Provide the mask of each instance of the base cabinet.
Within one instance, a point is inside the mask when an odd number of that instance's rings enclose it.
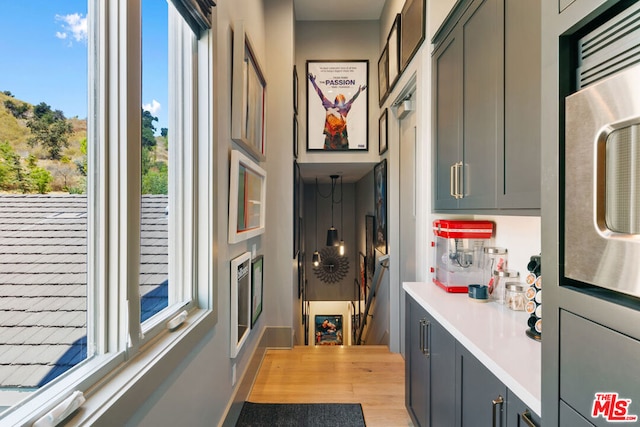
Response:
[[[415,427],[476,427],[481,426],[494,427],[520,427],[541,426],[541,421],[538,415],[534,413],[481,362],[465,347],[461,344],[417,302],[407,294],[406,298],[405,329],[405,387],[406,406]]]
[[[406,405],[415,427],[440,426],[444,427],[454,426],[455,418],[454,408],[455,396],[455,339],[416,302],[412,298],[407,296],[405,334],[406,332],[406,358],[405,363],[406,377]]]

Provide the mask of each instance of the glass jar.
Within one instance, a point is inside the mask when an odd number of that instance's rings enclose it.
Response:
[[[484,247],[483,252],[483,283],[489,286],[493,276],[494,271],[506,270],[508,267],[508,252],[506,248],[496,247]]]
[[[515,311],[524,311],[527,300],[525,294],[527,286],[518,282],[507,282],[505,286],[505,297],[506,305],[511,309]]]
[[[511,281],[518,280],[519,274],[517,271],[513,270],[500,270],[502,271],[494,270],[492,278],[490,282],[490,286],[488,286],[491,299],[501,304],[505,304],[505,287],[506,283]]]

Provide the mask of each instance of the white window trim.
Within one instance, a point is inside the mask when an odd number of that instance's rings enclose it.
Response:
[[[88,350],[88,359],[5,412],[0,421],[9,425],[30,425],[76,390],[82,391],[87,399],[81,410],[74,414],[72,424],[91,424],[101,420],[113,425],[124,424],[151,394],[212,329],[218,321],[213,298],[215,289],[212,258],[213,198],[212,101],[212,84],[213,54],[211,37],[215,30],[202,33],[200,39],[189,44],[193,58],[189,67],[178,71],[185,76],[181,90],[200,95],[187,100],[196,119],[193,136],[187,133],[181,137],[194,142],[187,149],[178,174],[192,173],[193,185],[186,186],[180,200],[188,206],[178,224],[190,250],[174,261],[183,266],[175,277],[193,283],[192,290],[197,305],[189,304],[189,315],[182,326],[172,333],[165,326],[168,316],[185,308],[180,304],[174,305],[145,329],[149,336],[145,340],[140,325],[138,276],[140,239],[127,239],[128,235],[139,236],[140,188],[140,153],[134,145],[122,141],[140,141],[141,114],[140,46],[135,43],[140,33],[140,2],[128,0],[89,1],[89,16],[93,16],[89,39],[99,42],[90,48],[90,58],[97,58],[101,66],[88,76],[98,104],[89,106],[89,115],[98,126],[93,130],[97,149],[89,154],[90,173],[89,184],[97,191],[89,196],[89,232],[96,237],[87,250],[97,263],[88,263],[88,276],[96,285],[87,302],[96,313],[94,321],[88,321],[87,334],[96,345]],[[128,295],[129,307],[122,306],[122,295]],[[190,29],[186,23],[180,23],[183,32]],[[150,337],[155,330],[160,331],[151,342]],[[185,37],[178,49],[185,50]],[[137,285],[127,288],[129,282]]]

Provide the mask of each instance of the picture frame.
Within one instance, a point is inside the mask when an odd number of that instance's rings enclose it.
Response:
[[[390,93],[393,89],[401,74],[401,60],[400,56],[401,46],[400,41],[401,21],[401,13],[397,13],[387,38],[388,62],[388,92]]]
[[[246,252],[231,260],[230,307],[230,357],[235,359],[250,334],[251,324],[251,252]]]
[[[301,250],[300,243],[301,225],[300,227],[301,218],[300,220],[301,212],[301,197],[302,181],[300,168],[298,162],[294,159],[293,166],[293,259],[296,259],[300,250]]]
[[[294,115],[297,115],[299,110],[298,109],[298,104],[299,94],[298,96],[299,91],[298,86],[299,88],[299,83],[297,69],[296,65],[294,65],[293,70],[293,101]]]
[[[299,132],[298,119],[296,114],[294,112],[293,119],[293,153],[294,159],[298,159],[299,149],[299,142],[298,138]]]
[[[381,155],[387,151],[388,147],[388,110],[389,109],[385,108],[379,118],[379,124],[378,128],[379,134],[379,155]]]
[[[388,247],[387,240],[387,160],[385,158],[374,167],[374,193],[375,215],[375,235],[374,239],[375,245],[375,249],[383,254],[387,254]]]
[[[332,61],[308,60],[306,64],[307,98],[307,151],[368,151],[368,111],[369,95],[368,60],[346,60]],[[337,101],[342,103],[342,107],[338,107]]]
[[[231,138],[250,154],[260,162],[266,159],[265,145],[266,81],[260,65],[248,37],[245,33],[243,21],[236,21],[234,25],[232,69],[232,98],[231,113],[232,119]]]
[[[343,315],[315,315],[315,345],[343,345],[344,340],[343,337]]]
[[[265,229],[266,194],[266,171],[250,158],[237,150],[232,150],[230,164],[229,216],[228,243],[232,244],[240,242],[264,233]]]
[[[368,274],[367,257],[365,253],[359,251],[359,293],[361,293],[357,296],[359,307],[360,305],[360,301],[364,301],[366,305],[367,294],[368,278]]]
[[[251,261],[251,328],[253,329],[254,326],[261,314],[263,309],[263,293],[264,287],[263,283],[264,275],[264,255],[259,255]]]
[[[379,101],[379,105],[382,106],[387,97],[389,93],[389,56],[388,43],[383,49],[378,62],[378,81]]]
[[[375,217],[372,215],[365,215],[365,252],[367,271],[367,283],[372,283],[375,271]]]
[[[425,39],[426,29],[425,15],[426,5],[426,0],[405,0],[401,13],[400,44],[401,70],[404,71],[416,53],[422,43]]]

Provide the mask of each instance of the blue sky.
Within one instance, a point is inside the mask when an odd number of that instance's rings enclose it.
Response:
[[[0,1],[2,5],[2,17],[0,21],[0,91],[9,91],[17,98],[35,105],[43,101],[54,109],[63,111],[66,117],[87,118],[87,51],[86,28],[87,0],[54,0]],[[143,86],[142,103],[160,120],[154,123],[158,131],[163,127],[167,127],[167,0],[142,0],[143,26]]]

